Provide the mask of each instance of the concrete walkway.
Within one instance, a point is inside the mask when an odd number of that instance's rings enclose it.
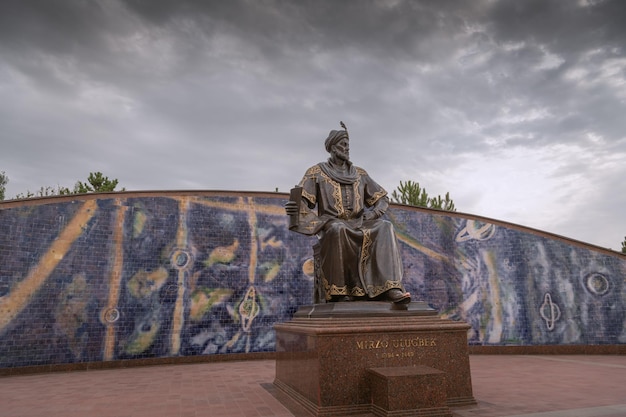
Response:
[[[274,360],[169,365],[0,377],[0,417],[236,417],[304,417],[309,415],[294,404],[285,405],[276,399],[278,394],[272,385],[275,369]],[[456,417],[618,417],[626,417],[626,356],[575,355],[569,356],[528,355],[470,355],[473,391],[479,405],[452,409]]]

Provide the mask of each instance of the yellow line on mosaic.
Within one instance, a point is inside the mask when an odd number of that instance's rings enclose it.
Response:
[[[430,257],[446,263],[451,263],[450,259],[446,256],[439,253],[422,245],[413,238],[404,232],[397,232],[396,235],[398,240],[419,251]]]
[[[488,273],[489,289],[492,321],[488,339],[488,343],[498,343],[501,341],[503,329],[503,319],[501,299],[500,288],[500,281],[497,270],[497,264],[496,255],[490,251],[483,252],[483,259],[487,267]]]
[[[239,203],[236,204],[218,201],[205,200],[199,197],[193,197],[193,203],[205,206],[235,211],[248,211],[246,205],[241,197],[239,199]],[[284,216],[286,220],[287,219],[284,207],[272,205],[255,205],[255,210],[256,210],[265,214],[280,216]],[[248,201],[252,202],[254,197],[248,197]]]
[[[116,199],[117,210],[112,245],[113,264],[109,280],[109,296],[108,300],[107,311],[117,308],[119,298],[122,275],[124,257],[123,250],[124,224],[127,207],[121,205],[120,199]],[[103,359],[107,361],[114,359],[115,337],[115,332],[116,328],[114,323],[108,323],[103,321],[107,327],[105,337]]]
[[[248,197],[248,220],[250,228],[251,234],[250,259],[249,269],[248,273],[249,279],[250,284],[254,284],[256,275],[256,271],[258,259],[258,244],[257,225],[256,208],[252,199],[253,198]],[[242,202],[243,205],[243,199]]]
[[[282,216],[286,219],[288,218],[285,211],[284,207],[280,206],[270,205],[256,205],[256,210],[261,213],[273,215]]]
[[[181,334],[184,323],[184,307],[185,281],[186,273],[183,269],[179,269],[177,279],[177,296],[172,319],[171,344],[171,355],[178,355],[181,345]],[[188,197],[182,197],[179,201],[179,215],[177,235],[177,248],[186,248],[188,244],[187,214],[190,202]]]
[[[72,219],[53,242],[47,251],[40,259],[38,264],[30,270],[27,276],[21,281],[14,286],[8,296],[0,300],[0,332],[22,311],[69,250],[76,239],[82,235],[88,222],[94,215],[96,211],[97,205],[95,200],[90,200],[85,202]]]
[[[249,269],[248,273],[250,285],[242,301],[239,306],[239,310],[242,330],[247,335],[245,352],[248,353],[251,345],[249,333],[253,322],[257,316],[260,309],[256,301],[256,290],[254,286],[258,261],[258,241],[257,218],[256,213],[257,209],[252,198],[248,196],[248,219],[251,236],[250,257]]]

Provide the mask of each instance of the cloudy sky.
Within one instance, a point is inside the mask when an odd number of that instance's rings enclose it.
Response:
[[[459,211],[521,224],[619,251],[626,232],[626,4],[623,0],[429,1],[377,0],[230,0],[226,1],[92,0],[3,0],[0,4],[0,170],[8,174],[7,199],[46,186],[73,186],[77,180],[85,180],[90,172],[101,171],[128,190],[215,190],[288,191],[301,177],[307,167],[327,158],[322,141],[343,120],[351,134],[351,159],[391,192],[403,180],[418,181],[432,195],[450,193]]]

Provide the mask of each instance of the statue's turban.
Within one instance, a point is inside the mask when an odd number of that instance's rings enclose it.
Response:
[[[338,143],[341,139],[345,138],[349,138],[346,130],[334,130],[330,131],[329,135],[325,141],[325,148],[329,153],[332,146]]]

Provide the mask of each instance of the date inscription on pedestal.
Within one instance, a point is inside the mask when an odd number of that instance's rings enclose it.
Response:
[[[413,348],[436,347],[437,345],[436,339],[432,338],[425,338],[416,337],[412,338],[393,339],[389,340],[379,339],[364,340],[356,341],[357,350],[377,350],[376,355],[377,358],[412,357],[414,356],[414,352],[409,349]]]

